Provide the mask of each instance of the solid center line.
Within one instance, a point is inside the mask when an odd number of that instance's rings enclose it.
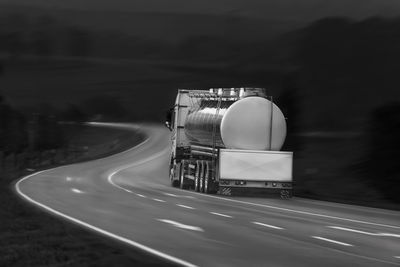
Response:
[[[321,237],[317,236],[312,236],[312,238],[313,238],[329,242],[337,244],[344,246],[354,246],[352,245],[347,243],[341,242],[334,240]]]
[[[153,199],[154,201],[161,202],[167,202],[165,201],[160,199],[154,198]]]
[[[400,236],[399,234],[385,233],[374,233],[358,230],[349,228],[334,226],[326,226],[329,228],[345,231],[351,232],[368,235],[373,236],[380,236],[395,237],[400,238]]]
[[[180,204],[176,204],[177,206],[188,209],[195,209],[195,208],[188,206]]]
[[[169,224],[173,225],[175,227],[187,230],[197,231],[201,232],[205,232],[204,231],[202,228],[195,226],[188,225],[180,223],[175,221],[164,219],[156,219],[159,221]]]
[[[283,230],[285,228],[283,228],[276,226],[271,225],[259,222],[253,222],[253,224],[254,224],[270,228],[279,230]]]
[[[232,218],[234,218],[232,216],[224,214],[214,212],[210,212],[210,214],[211,214],[223,217]]]

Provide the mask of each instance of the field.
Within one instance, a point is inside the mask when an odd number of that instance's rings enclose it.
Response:
[[[365,173],[361,167],[367,159],[367,147],[368,137],[364,134],[358,134],[358,135],[346,137],[303,137],[302,148],[294,157],[295,196],[349,204],[390,209],[400,210],[400,206],[386,198],[385,195],[368,180]]]

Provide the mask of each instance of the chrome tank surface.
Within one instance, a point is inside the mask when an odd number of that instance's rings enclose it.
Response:
[[[235,101],[221,101],[220,109],[218,111],[218,100],[205,99],[201,100],[197,108],[191,111],[186,119],[185,126],[185,132],[188,138],[195,144],[213,146],[213,135],[215,135],[215,145],[218,147],[224,147],[234,149],[259,150],[280,150],[286,137],[286,121],[280,109],[273,103],[266,98],[255,96],[251,96]]]

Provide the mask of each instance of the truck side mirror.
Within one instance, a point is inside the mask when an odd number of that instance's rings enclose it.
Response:
[[[172,129],[169,121],[165,121],[165,125],[171,132],[172,130]]]
[[[165,126],[171,131],[172,131],[172,127],[171,122],[172,122],[173,112],[174,108],[170,108],[166,113],[166,117]]]

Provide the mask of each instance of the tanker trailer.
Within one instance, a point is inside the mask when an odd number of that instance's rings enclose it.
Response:
[[[169,174],[172,186],[179,187],[183,189],[193,189],[198,192],[207,193],[217,193],[225,195],[263,193],[270,193],[279,194],[283,198],[292,197],[292,169],[293,153],[280,151],[286,138],[286,121],[282,112],[273,102],[271,97],[267,97],[263,88],[218,88],[207,90],[190,90],[182,89],[178,90],[175,105],[169,110],[166,125],[172,132]]]

